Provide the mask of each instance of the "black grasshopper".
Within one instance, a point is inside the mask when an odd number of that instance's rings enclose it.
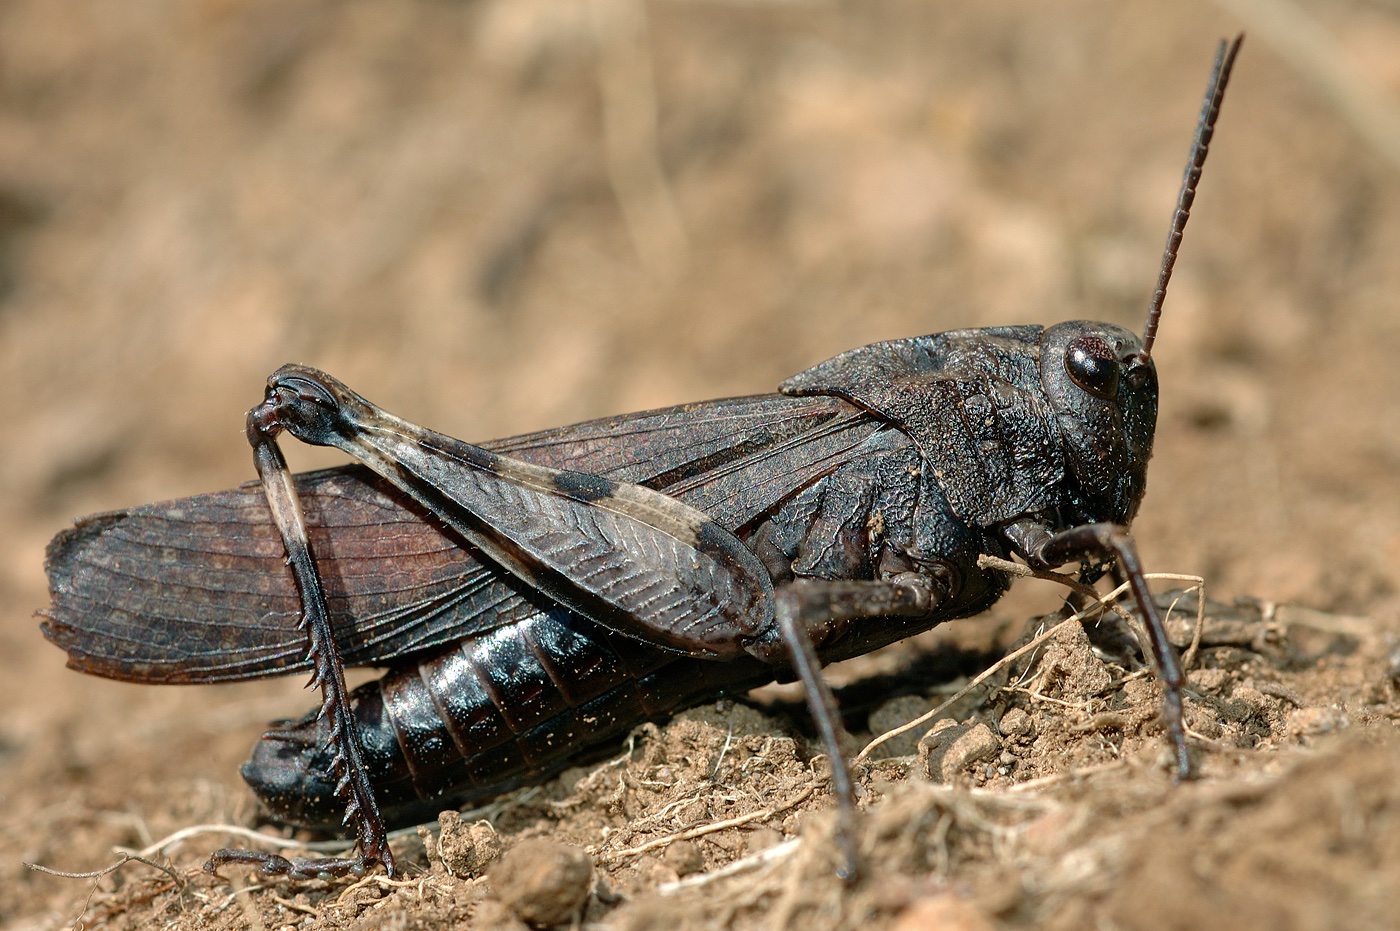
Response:
[[[298,365],[278,370],[247,423],[262,484],[87,518],[56,537],[47,552],[52,601],[41,628],[80,671],[140,682],[212,682],[313,670],[322,707],[263,736],[242,774],[275,817],[295,824],[351,827],[359,844],[356,858],[297,860],[225,850],[213,862],[242,861],[294,876],[347,871],[378,861],[394,872],[385,829],[546,776],[615,741],[638,723],[795,671],[833,764],[848,874],[854,872],[852,789],[836,743],[834,703],[818,667],[987,609],[1010,585],[1004,572],[978,567],[978,555],[1018,556],[1039,567],[1107,561],[1131,586],[1164,688],[1164,721],[1180,777],[1191,774],[1181,710],[1182,672],[1150,598],[1128,529],[1142,499],[1158,407],[1151,350],[1163,297],[1240,38],[1216,60],[1143,337],[1110,324],[1086,322],[964,330],[871,345],[845,353],[785,381],[779,392],[615,417],[474,446],[384,413],[329,376]],[[340,447],[362,464],[292,477],[273,440],[282,429],[308,443]],[[346,694],[344,665],[388,665],[387,675]]]

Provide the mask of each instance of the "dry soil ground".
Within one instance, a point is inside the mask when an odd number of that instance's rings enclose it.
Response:
[[[265,720],[300,713],[309,702],[298,681],[170,690],[90,680],[65,670],[32,613],[46,603],[42,549],[78,514],[212,490],[248,479],[242,417],[270,371],[291,359],[334,372],[395,412],[467,439],[518,432],[624,410],[772,389],[782,378],[850,346],[955,327],[1089,318],[1139,326],[1216,38],[1250,29],[1164,319],[1157,356],[1163,399],[1151,488],[1135,529],[1150,569],[1203,575],[1219,604],[1206,614],[1188,704],[1204,779],[1175,788],[1161,769],[1156,690],[1149,676],[1108,663],[1064,631],[1031,665],[1007,672],[952,715],[954,728],[860,768],[867,878],[847,889],[832,876],[830,805],[789,692],[762,696],[767,714],[724,703],[635,734],[632,749],[502,802],[486,813],[504,849],[545,836],[589,850],[598,880],[577,919],[589,927],[1358,928],[1400,925],[1400,709],[1391,657],[1400,632],[1400,13],[1390,0],[863,2],[197,0],[178,4],[13,0],[0,6],[0,395],[11,399],[0,453],[0,929],[518,927],[504,903],[513,883],[469,866],[474,833],[450,823],[431,857],[417,834],[397,841],[408,879],[263,887],[195,877],[177,888],[168,874],[134,863],[96,883],[36,874],[24,860],[73,871],[205,821],[255,824],[256,812],[235,771]],[[986,621],[954,625],[833,674],[845,683],[854,731],[928,705],[974,671],[968,655],[1012,640],[1057,602],[1051,585],[1026,581]],[[190,875],[223,837],[199,835],[167,851],[176,876]],[[879,710],[868,676],[911,693]],[[650,842],[747,816],[743,823],[665,845]],[[337,461],[297,452],[299,467]]]

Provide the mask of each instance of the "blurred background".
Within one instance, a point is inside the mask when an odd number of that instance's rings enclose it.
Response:
[[[110,4],[9,0],[0,7],[0,394],[9,404],[0,457],[0,806],[58,804],[51,773],[140,757],[198,710],[230,706],[222,690],[163,691],[92,682],[62,671],[62,655],[42,642],[32,613],[45,604],[44,544],[75,515],[226,487],[253,476],[242,420],[272,369],[291,360],[323,368],[401,416],[469,440],[501,436],[622,411],[773,389],[784,377],[860,343],[968,326],[1099,318],[1140,329],[1217,39],[1249,30],[1169,296],[1157,351],[1163,406],[1148,497],[1135,529],[1149,569],[1205,574],[1217,596],[1245,594],[1394,619],[1400,598],[1400,5],[1393,0],[1274,0],[1125,4],[1102,0],[859,0],[475,0],[204,0]],[[250,720],[301,710],[290,684],[241,687]],[[228,777],[257,727],[240,718],[232,735],[189,766]],[[340,460],[288,447],[300,468]]]

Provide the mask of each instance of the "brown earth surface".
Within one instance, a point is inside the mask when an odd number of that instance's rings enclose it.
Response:
[[[0,484],[0,928],[522,928],[518,914],[612,928],[1400,928],[1400,703],[1392,655],[1400,638],[1400,261],[1400,12],[1391,0],[1182,2],[778,2],[193,0],[182,4],[13,0],[0,6],[0,391],[11,399]],[[641,727],[610,761],[512,795],[433,834],[395,840],[407,875],[284,886],[198,875],[203,856],[229,838],[202,833],[152,854],[170,873],[132,862],[98,881],[44,876],[24,863],[83,872],[195,824],[259,822],[236,769],[267,719],[300,714],[312,701],[295,679],[182,689],[125,685],[74,675],[38,633],[45,543],[75,515],[228,487],[251,477],[242,421],[270,371],[293,359],[333,372],[394,412],[466,439],[499,436],[621,411],[771,389],[785,377],[850,346],[955,327],[1097,318],[1139,328],[1216,38],[1250,29],[1167,306],[1157,354],[1163,402],[1149,494],[1134,529],[1149,569],[1205,576],[1213,603],[1194,654],[1187,716],[1204,778],[1174,787],[1163,767],[1157,687],[1140,666],[1099,659],[1075,627],[956,706],[933,733],[859,765],[864,880],[848,888],[833,875],[832,804],[790,687]],[[851,712],[852,755],[888,722],[908,719],[965,683],[910,676],[956,646],[963,656],[1009,643],[1058,600],[1053,585],[1025,580],[986,620],[958,623],[832,671]],[[538,837],[587,851],[595,877],[581,893],[578,864]],[[1195,628],[1188,597],[1172,615],[1183,643]],[[337,462],[332,454],[291,450],[297,468]]]

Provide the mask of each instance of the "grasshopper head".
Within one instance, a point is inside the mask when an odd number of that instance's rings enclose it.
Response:
[[[1083,494],[1081,519],[1129,524],[1145,492],[1147,462],[1151,454],[1157,414],[1158,390],[1155,368],[1138,337],[1126,329],[1107,323],[1072,321],[1046,328],[1041,339],[1040,364],[1042,383],[1064,439],[1066,464]]]

